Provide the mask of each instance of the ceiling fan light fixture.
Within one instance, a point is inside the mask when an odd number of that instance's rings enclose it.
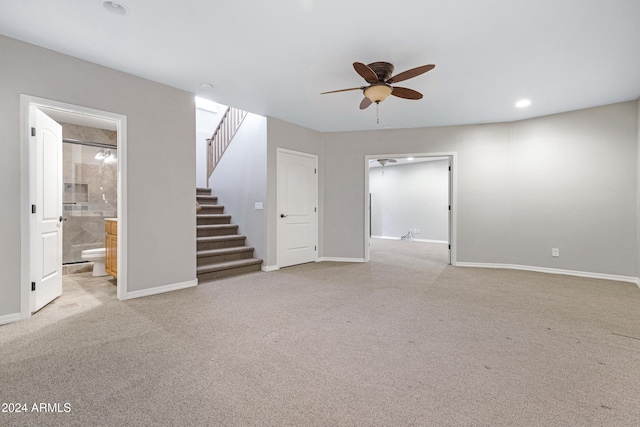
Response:
[[[384,101],[392,92],[392,87],[386,84],[376,84],[366,88],[364,91],[364,96],[370,100],[370,101],[378,103]]]

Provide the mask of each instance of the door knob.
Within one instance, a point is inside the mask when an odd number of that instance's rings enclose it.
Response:
[[[67,218],[65,218],[62,216],[59,217],[59,222],[67,221]]]
[[[283,214],[281,214],[280,217],[283,218],[287,217],[287,215]]]

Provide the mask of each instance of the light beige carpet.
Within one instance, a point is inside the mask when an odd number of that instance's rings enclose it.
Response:
[[[81,425],[344,426],[530,426],[636,426],[640,417],[640,290],[634,284],[516,271],[447,267],[448,254],[443,245],[374,240],[370,264],[316,263],[206,283],[191,289],[123,302],[116,301],[113,283],[83,282],[78,274],[65,283],[65,295],[27,321],[0,327],[0,394],[2,402],[69,402],[70,413],[0,414],[0,425]]]

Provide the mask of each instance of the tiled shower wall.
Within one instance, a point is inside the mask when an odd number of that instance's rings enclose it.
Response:
[[[112,155],[104,159],[95,159],[96,154],[104,148],[70,143],[63,143],[63,209],[65,221],[63,225],[63,264],[83,261],[80,256],[83,250],[104,247],[105,243],[104,218],[112,218],[117,216],[117,153],[115,132],[106,130],[63,124],[63,138],[113,144],[113,148],[108,149]]]

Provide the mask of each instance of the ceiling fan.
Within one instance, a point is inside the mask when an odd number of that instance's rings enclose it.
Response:
[[[395,159],[389,159],[386,158],[382,159],[377,159],[377,161],[380,165],[384,167],[387,163],[395,163],[398,161]]]
[[[384,168],[387,163],[396,163],[397,161],[396,159],[390,158],[392,159],[383,158],[381,159],[377,159],[377,161],[382,167],[382,176],[384,176]]]
[[[320,93],[325,94],[349,91],[354,90],[362,90],[365,96],[360,105],[360,109],[365,109],[370,106],[374,102],[378,104],[383,101],[390,95],[406,99],[418,100],[424,96],[421,93],[409,88],[394,86],[392,84],[413,78],[429,71],[435,67],[433,64],[425,65],[408,70],[392,76],[394,68],[393,65],[387,62],[376,62],[366,65],[359,62],[354,62],[353,66],[355,70],[370,85],[353,88],[344,89]]]

